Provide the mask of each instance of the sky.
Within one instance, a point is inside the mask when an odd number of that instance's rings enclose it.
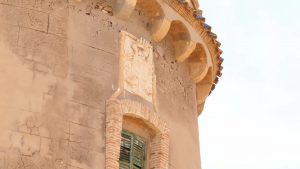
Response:
[[[212,31],[218,34],[218,39],[222,44],[224,63],[223,75],[213,93],[208,97],[204,110],[199,118],[201,159],[202,163],[202,169],[300,169],[300,69],[300,0],[287,0],[283,1],[275,0],[199,0],[200,6],[207,23],[213,27]]]

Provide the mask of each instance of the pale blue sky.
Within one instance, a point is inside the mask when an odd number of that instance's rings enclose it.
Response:
[[[203,114],[199,117],[202,169],[300,169],[300,61],[300,0],[294,0],[200,0],[200,5],[207,22],[213,27],[213,32],[218,33],[218,39],[222,43],[223,57],[225,57],[223,75],[216,89],[208,99]]]

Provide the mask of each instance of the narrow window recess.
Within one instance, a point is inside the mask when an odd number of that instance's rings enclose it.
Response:
[[[146,153],[146,143],[145,139],[133,133],[126,131],[123,130],[122,133],[120,152],[120,156],[119,161],[120,165],[119,169],[145,169]]]

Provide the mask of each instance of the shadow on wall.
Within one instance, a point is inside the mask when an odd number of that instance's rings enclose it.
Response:
[[[35,72],[33,69],[35,63],[28,64],[26,59],[22,58],[13,52],[4,44],[0,41],[0,138],[0,168],[3,169],[13,168],[26,158],[28,165],[36,165],[41,166],[46,165],[50,168],[57,168],[56,165],[71,165],[82,166],[82,168],[88,168],[94,165],[96,153],[92,153],[88,150],[79,147],[84,146],[90,146],[100,152],[102,150],[96,146],[96,138],[98,138],[97,130],[72,123],[66,123],[66,120],[77,122],[77,119],[70,119],[71,113],[75,113],[78,107],[66,101],[73,96],[73,83],[71,83],[69,78],[63,79],[55,77],[51,73]],[[78,123],[85,124],[87,119],[81,117]],[[70,145],[70,140],[78,141],[80,145],[74,144]],[[32,159],[38,159],[38,164]],[[90,108],[87,113],[92,113]],[[98,154],[98,158],[104,158]],[[99,143],[102,137],[97,141]],[[68,91],[65,87],[68,86]]]
[[[32,72],[25,68],[24,66],[15,54],[13,54],[1,41],[0,44],[0,103],[0,115],[1,119],[0,124],[0,138],[1,146],[8,146],[9,142],[1,139],[8,137],[3,136],[11,127],[14,122],[18,121],[22,121],[28,117],[29,115],[23,112],[22,113],[22,109],[26,109],[30,103],[26,101],[30,96],[31,91],[33,90],[33,86],[31,84],[33,76]]]
[[[46,75],[40,76],[31,71],[31,68],[29,64],[24,64],[18,56],[10,51],[11,50],[0,41],[0,106],[0,137],[1,147],[4,148],[9,146],[12,144],[7,134],[19,123],[26,121],[30,117],[41,111],[43,102],[43,95],[48,89],[50,84],[54,83],[55,79],[50,77]]]
[[[18,163],[18,161],[26,156],[30,157],[34,155],[48,157],[47,154],[43,154],[43,150],[41,150],[41,140],[38,134],[42,135],[46,133],[50,134],[53,139],[62,137],[62,133],[59,129],[59,122],[53,125],[53,120],[59,113],[59,107],[62,108],[62,105],[54,103],[55,98],[43,103],[45,97],[45,93],[49,92],[49,87],[56,83],[57,85],[56,79],[46,74],[39,75],[34,73],[30,64],[25,64],[16,54],[12,53],[8,47],[1,42],[0,43],[0,117],[0,168],[11,168]],[[59,156],[58,149],[54,150],[54,156]],[[38,128],[44,126],[44,131],[42,131]],[[46,157],[41,163],[47,163]],[[52,148],[59,147],[57,146],[52,146]],[[4,158],[4,155],[7,159],[1,159]],[[57,159],[62,158],[62,156]]]

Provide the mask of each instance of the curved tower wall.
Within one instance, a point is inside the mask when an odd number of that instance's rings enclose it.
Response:
[[[151,19],[142,9],[136,8],[127,21],[113,15],[113,3],[100,0],[78,1],[42,1],[0,0],[0,130],[0,169],[7,169],[19,168],[30,169],[40,168],[97,169],[108,168],[110,150],[107,149],[109,142],[110,132],[108,127],[113,116],[108,114],[110,101],[117,101],[121,109],[126,103],[128,108],[121,120],[129,122],[118,123],[121,127],[134,130],[138,133],[144,133],[151,143],[156,139],[155,131],[150,125],[164,126],[168,132],[165,152],[167,165],[159,168],[180,169],[200,169],[200,160],[197,117],[199,111],[196,90],[197,86],[191,77],[191,62],[185,61],[179,62],[176,58],[176,47],[173,43],[176,35],[185,36],[182,32],[176,32],[181,27],[175,27],[175,32],[169,31],[161,41],[157,42],[152,40],[151,27]],[[146,43],[153,48],[153,69],[151,81],[154,85],[150,100],[137,93],[120,88],[120,75],[124,67],[121,66],[120,54],[122,50],[121,39],[122,32],[134,36],[140,44],[140,37],[145,40],[142,44]],[[151,112],[141,118],[130,109],[142,110],[143,106]],[[149,168],[151,161],[151,154],[153,149],[146,161]],[[129,116],[125,118],[126,113],[132,115],[130,120],[126,120]],[[160,121],[153,119],[151,111]],[[112,148],[119,148],[118,144],[112,144]],[[138,109],[132,105],[136,103]]]

